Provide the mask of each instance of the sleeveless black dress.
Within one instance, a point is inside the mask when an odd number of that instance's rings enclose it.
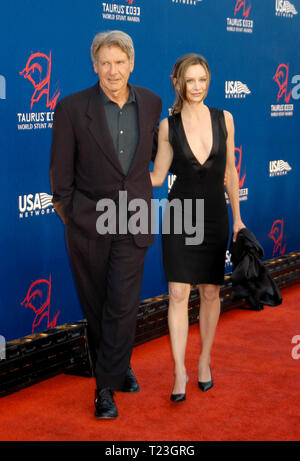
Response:
[[[184,224],[182,224],[182,232],[179,233],[174,221],[175,213],[174,208],[170,206],[168,213],[164,212],[163,227],[166,220],[170,215],[169,233],[162,233],[162,241],[164,268],[167,281],[189,283],[193,285],[203,283],[219,285],[223,284],[224,280],[225,252],[227,248],[229,227],[227,207],[224,192],[224,178],[226,163],[226,143],[227,133],[223,111],[213,108],[209,108],[211,118],[213,139],[212,148],[207,160],[202,164],[197,160],[188,143],[185,133],[180,113],[169,117],[169,141],[173,148],[174,155],[172,164],[169,171],[177,176],[168,197],[169,204],[174,198],[182,202],[182,223],[184,223],[184,199],[188,199],[192,206],[190,217],[192,224],[199,229],[203,226],[202,214],[196,211],[196,199],[204,199],[204,238],[201,244],[186,244],[186,238],[194,236],[186,232]],[[178,221],[178,206],[177,208],[177,223]]]

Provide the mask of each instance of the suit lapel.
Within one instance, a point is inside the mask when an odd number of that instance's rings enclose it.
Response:
[[[100,148],[103,153],[116,169],[118,169],[120,173],[124,174],[124,173],[113,144],[106,118],[103,104],[101,96],[98,88],[99,82],[93,87],[91,96],[89,101],[86,115],[89,119],[89,130],[96,141]]]
[[[147,127],[146,122],[146,116],[145,118],[146,112],[144,106],[144,101],[142,96],[140,93],[139,89],[134,86],[133,86],[135,93],[136,100],[137,106],[138,118],[139,134],[139,138],[137,148],[129,170],[128,173],[133,169],[135,165],[138,160],[142,146],[145,132]]]

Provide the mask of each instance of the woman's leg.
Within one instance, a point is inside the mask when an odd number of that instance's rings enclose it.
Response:
[[[175,368],[174,369],[175,381],[172,393],[175,394],[185,393],[185,388],[187,380],[187,376],[185,366],[185,354],[188,332],[188,303],[190,292],[190,284],[174,282],[169,282],[169,299],[168,322],[174,364]]]
[[[220,285],[203,284],[198,286],[200,297],[200,313],[199,317],[200,327],[200,332],[202,347],[198,365],[198,380],[202,382],[207,382],[211,380],[210,366],[211,350],[213,343],[216,329],[220,314],[220,299],[219,295],[220,289]]]

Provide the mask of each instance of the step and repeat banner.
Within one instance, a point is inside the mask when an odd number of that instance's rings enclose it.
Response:
[[[53,207],[49,179],[49,164],[53,113],[58,100],[70,94],[93,85],[97,80],[90,58],[90,46],[95,34],[100,31],[120,29],[132,35],[136,52],[135,68],[130,81],[155,91],[163,100],[162,118],[168,116],[174,97],[171,81],[172,67],[179,56],[191,52],[202,54],[210,65],[212,78],[207,100],[208,105],[231,111],[235,122],[236,164],[240,182],[240,199],[242,219],[255,234],[264,248],[267,260],[299,249],[300,206],[296,180],[299,173],[300,81],[300,0],[88,0],[54,0],[50,2],[22,1],[1,3],[0,97],[1,209],[0,335],[8,341],[68,322],[74,322],[83,318],[67,255],[63,225]],[[162,262],[160,236],[156,235],[156,242],[148,251],[144,272],[142,300],[168,292]],[[165,198],[174,178],[170,174],[164,185],[154,191],[154,198]],[[226,271],[231,272],[230,252],[226,253]]]

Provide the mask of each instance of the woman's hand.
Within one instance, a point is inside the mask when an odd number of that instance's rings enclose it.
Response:
[[[235,242],[237,237],[238,232],[242,229],[246,227],[242,221],[240,220],[236,222],[235,222],[233,226],[233,242]]]

